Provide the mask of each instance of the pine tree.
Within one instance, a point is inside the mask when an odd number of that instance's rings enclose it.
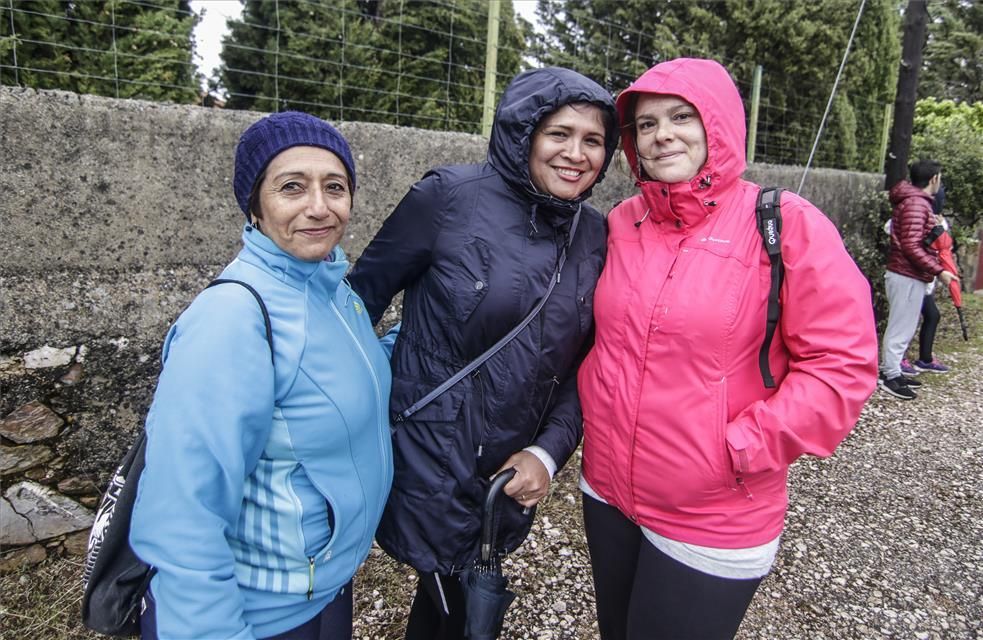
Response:
[[[983,102],[983,4],[966,0],[945,0],[929,6],[930,13],[929,34],[919,78],[918,97],[923,98],[932,97],[967,102]]]
[[[228,107],[267,111],[291,109],[304,110],[332,120],[361,120],[445,130],[477,131],[480,124],[484,75],[487,4],[484,0],[459,0],[440,2],[417,0],[350,0],[277,3],[266,0],[246,0],[241,19],[232,22],[230,32],[223,42],[221,81],[229,96]],[[511,1],[502,2],[498,75],[502,86],[519,70],[524,49],[524,27],[515,21]]]
[[[197,20],[187,0],[87,0],[83,2],[64,0],[21,0],[0,8],[0,82],[44,89],[58,89],[116,97],[193,102],[198,99],[198,77],[194,65],[192,32]]]
[[[813,2],[788,2],[781,0],[689,0],[681,3],[664,0],[539,0],[537,12],[547,31],[537,42],[536,55],[542,63],[572,66],[616,92],[622,90],[642,72],[658,62],[682,56],[712,58],[725,64],[748,102],[754,66],[763,66],[762,109],[758,125],[758,161],[798,165],[806,162],[856,15],[857,5],[853,0],[817,0]],[[893,0],[868,0],[816,159],[820,165],[876,170],[880,167],[879,148],[885,104],[891,101],[899,51],[897,6]]]

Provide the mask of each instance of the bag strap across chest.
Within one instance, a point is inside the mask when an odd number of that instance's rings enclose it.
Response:
[[[396,424],[404,421],[432,402],[465,377],[474,371],[516,337],[536,316],[546,303],[555,286],[560,280],[561,273],[567,257],[567,249],[572,245],[580,219],[581,209],[579,206],[572,220],[567,240],[561,251],[555,271],[550,280],[547,290],[527,316],[506,335],[471,362],[426,395],[401,412],[394,412],[392,419]]]

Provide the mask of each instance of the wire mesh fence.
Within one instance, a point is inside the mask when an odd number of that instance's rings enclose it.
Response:
[[[225,65],[217,81],[228,97],[228,106],[266,110],[301,108],[334,120],[365,120],[438,129],[478,132],[482,115],[487,35],[487,1],[437,2],[391,2],[386,6],[352,2],[327,3],[307,1],[286,3],[275,2],[247,9],[233,26],[224,48]],[[524,37],[511,12],[499,19],[498,64],[495,71],[496,85],[500,90],[522,66]]]
[[[65,90],[109,96],[269,111],[301,109],[334,121],[369,121],[441,130],[481,132],[487,51],[491,35],[488,0],[270,0],[245,2],[241,16],[230,21],[222,42],[222,65],[214,71],[197,67],[194,30],[201,17],[187,0],[0,0],[0,84]],[[515,74],[528,67],[557,62],[578,69],[616,93],[652,65],[672,55],[646,45],[661,36],[647,28],[581,17],[578,29],[595,34],[592,42],[564,57],[551,50],[549,33],[516,15],[512,1],[502,0],[492,45],[498,58],[494,70],[496,98]],[[754,156],[757,162],[804,165],[816,134],[828,94],[806,101],[792,99],[803,91],[779,69],[765,67],[761,89]],[[846,96],[835,101],[827,128],[834,133],[816,156],[818,166],[879,171],[887,105],[893,96]],[[724,60],[710,51],[688,46],[672,53],[718,59],[731,70],[751,113],[753,60]]]
[[[123,98],[192,102],[198,99],[198,74],[193,61],[192,32],[196,17],[183,3],[158,4],[133,0],[125,2],[67,2],[55,0],[22,1],[1,0],[6,6],[0,5],[0,83],[47,89],[58,89]]]

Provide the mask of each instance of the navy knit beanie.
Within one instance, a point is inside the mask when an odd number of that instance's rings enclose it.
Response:
[[[295,111],[288,111],[269,115],[252,124],[241,136],[236,149],[233,186],[236,199],[243,213],[249,218],[249,199],[256,182],[273,158],[286,149],[296,146],[313,146],[323,148],[335,154],[345,166],[353,191],[356,183],[355,168],[349,145],[340,132],[327,122],[307,113]]]

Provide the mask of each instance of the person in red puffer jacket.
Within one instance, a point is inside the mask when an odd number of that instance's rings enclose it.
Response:
[[[767,356],[776,387],[766,388],[757,356],[764,338],[771,274],[754,213],[759,186],[741,179],[745,164],[745,116],[740,94],[725,68],[712,60],[678,59],[655,65],[617,97],[624,151],[641,191],[610,212],[607,260],[595,292],[595,343],[577,375],[585,429],[582,481],[585,525],[594,578],[601,639],[728,638],[735,634],[754,593],[773,563],[787,510],[787,467],[803,454],[828,456],[853,427],[876,384],[876,335],[868,283],[846,251],[836,228],[821,211],[792,192],[781,195],[781,241],[785,275],[780,294],[782,316]]]
[[[942,165],[934,160],[920,160],[909,167],[911,182],[901,181],[890,189],[889,198],[893,208],[890,231],[891,241],[885,276],[886,293],[889,305],[888,323],[883,337],[879,384],[887,393],[905,400],[915,399],[917,395],[901,372],[901,361],[915,333],[927,285],[937,276],[945,286],[957,279],[955,274],[943,268],[936,249],[925,245],[924,241],[936,223],[933,208],[933,198],[941,186]]]

